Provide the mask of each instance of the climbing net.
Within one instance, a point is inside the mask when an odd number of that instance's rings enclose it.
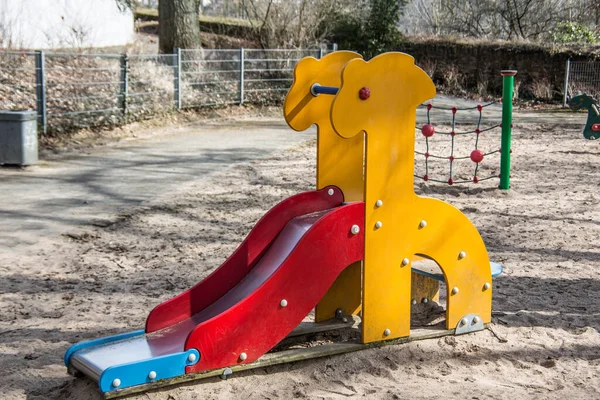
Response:
[[[416,154],[424,157],[424,174],[418,174],[415,170],[415,177],[423,180],[449,184],[476,183],[487,180],[498,178],[500,165],[499,161],[493,165],[488,162],[482,163],[489,156],[502,151],[499,146],[501,135],[489,135],[490,132],[501,127],[501,123],[487,127],[482,126],[484,108],[501,101],[496,100],[485,104],[479,104],[473,107],[459,108],[455,106],[451,107],[439,107],[430,103],[419,106],[426,108],[426,114],[427,124],[415,127],[425,138],[425,144],[417,140]],[[451,113],[451,123],[446,125],[446,129],[436,129],[432,123],[431,114],[435,109]],[[457,114],[460,111],[478,112],[476,124],[467,125],[463,131],[457,131]],[[439,165],[435,168],[435,161],[449,164],[449,174],[447,179],[437,179],[431,176],[432,170],[439,171],[448,170]],[[466,137],[473,134],[473,146],[465,148],[465,140],[457,141],[458,137]],[[463,165],[459,168],[456,163],[463,160],[470,160],[474,165],[467,166]],[[489,143],[497,143],[492,150]],[[488,150],[481,149],[483,143]],[[442,152],[436,154],[432,149]],[[485,144],[481,138],[486,137]]]

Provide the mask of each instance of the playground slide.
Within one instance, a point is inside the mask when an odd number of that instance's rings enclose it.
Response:
[[[157,306],[148,316],[145,329],[73,345],[65,356],[65,362],[73,373],[82,373],[97,381],[102,391],[106,392],[195,372],[252,362],[266,353],[290,333],[322,298],[340,273],[349,265],[363,258],[364,202],[343,204],[343,195],[337,187],[328,187],[318,191],[304,193],[291,197],[276,206],[263,217],[232,256],[202,282],[172,299]]]

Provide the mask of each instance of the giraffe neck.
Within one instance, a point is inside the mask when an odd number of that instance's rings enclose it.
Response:
[[[375,140],[369,140],[367,132],[367,185],[377,187],[377,192],[387,194],[400,200],[414,197],[414,150],[415,144],[414,135],[415,117],[400,120],[387,130],[386,134],[379,134]]]

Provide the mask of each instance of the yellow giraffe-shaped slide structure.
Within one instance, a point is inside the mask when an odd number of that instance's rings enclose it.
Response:
[[[314,124],[317,124],[317,189],[321,189],[330,185],[334,185],[340,188],[344,194],[345,201],[364,201],[363,157],[364,137],[360,134],[351,139],[345,139],[334,132],[329,115],[333,98],[329,96],[312,96],[310,89],[314,82],[324,86],[340,87],[341,81],[341,71],[348,61],[362,57],[357,52],[339,51],[327,55],[319,60],[308,56],[299,61],[294,70],[294,82],[284,102],[284,116],[290,127],[297,131],[304,131]],[[328,293],[316,307],[315,317],[316,323],[334,317],[336,309],[342,309],[345,315],[357,315],[361,309],[361,263],[357,263],[344,270]]]
[[[336,185],[344,192],[346,201],[365,201],[365,253],[362,272],[359,265],[352,266],[341,275],[317,308],[316,319],[330,318],[337,308],[362,317],[362,342],[366,343],[410,336],[411,280],[411,260],[417,256],[434,260],[443,272],[447,287],[446,328],[457,330],[465,326],[482,327],[491,320],[492,278],[487,250],[475,226],[457,209],[439,200],[417,196],[414,192],[414,130],[416,119],[416,107],[422,102],[435,96],[435,88],[430,78],[415,65],[412,57],[402,53],[385,53],[367,62],[353,52],[335,52],[319,60],[308,58],[299,62],[295,70],[293,85],[285,101],[284,112],[286,120],[293,129],[303,130],[314,124],[318,125],[317,186]],[[316,85],[340,87],[335,96],[318,95],[311,90]]]

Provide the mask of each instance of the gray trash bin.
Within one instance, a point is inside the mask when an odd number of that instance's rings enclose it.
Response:
[[[25,165],[35,163],[38,159],[37,120],[37,116],[35,111],[0,111],[0,164]]]

